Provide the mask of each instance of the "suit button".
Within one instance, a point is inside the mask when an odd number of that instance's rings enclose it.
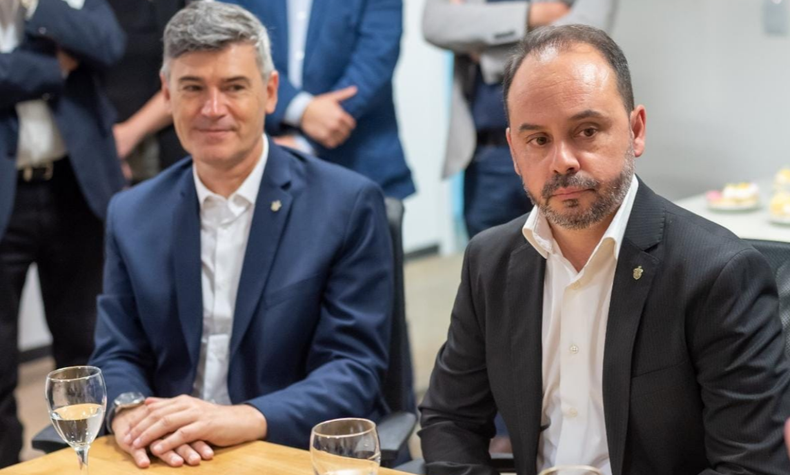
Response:
[[[38,33],[41,35],[45,35],[47,34],[47,30],[46,27],[39,27],[38,29]]]

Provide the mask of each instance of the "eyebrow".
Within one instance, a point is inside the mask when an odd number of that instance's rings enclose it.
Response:
[[[235,76],[230,78],[222,79],[222,83],[240,82],[250,83],[249,77],[242,76]],[[183,76],[178,79],[179,82],[203,82],[202,78],[195,76]]]
[[[595,118],[606,119],[605,115],[595,110],[589,109],[578,113],[574,115],[569,119],[572,121],[576,121],[591,118]],[[522,123],[519,128],[519,132],[531,131],[538,130],[542,129],[543,127],[539,125],[527,123]]]

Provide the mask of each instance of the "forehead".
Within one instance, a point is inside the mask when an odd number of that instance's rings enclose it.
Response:
[[[174,80],[187,76],[206,79],[230,77],[247,77],[251,78],[260,74],[257,62],[257,50],[253,45],[246,43],[233,43],[220,50],[198,51],[186,53],[171,60],[171,75]]]
[[[538,52],[532,53],[525,58],[515,75],[509,92],[508,105],[511,116],[518,116],[526,113],[530,115],[540,115],[551,112],[563,112],[574,113],[585,109],[606,110],[616,107],[623,108],[623,103],[617,88],[616,74],[604,57],[592,46],[581,44],[561,49],[550,47]]]

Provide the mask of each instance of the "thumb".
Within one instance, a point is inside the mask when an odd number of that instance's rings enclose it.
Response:
[[[357,94],[358,90],[357,86],[348,86],[348,87],[329,93],[330,97],[339,102],[344,101],[352,97]]]

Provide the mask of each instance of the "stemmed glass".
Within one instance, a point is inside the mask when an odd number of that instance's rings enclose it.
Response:
[[[564,466],[557,466],[549,468],[540,472],[539,475],[603,475],[600,471],[594,467],[581,465],[566,465]]]
[[[58,433],[77,453],[81,473],[87,475],[88,471],[88,452],[91,444],[101,429],[106,408],[106,389],[104,380],[100,369],[92,366],[72,366],[52,371],[47,375],[45,394],[52,423]]]
[[[379,439],[375,423],[367,419],[353,418],[329,420],[317,425],[311,431],[310,449],[312,464],[316,475],[377,475],[381,457]]]

